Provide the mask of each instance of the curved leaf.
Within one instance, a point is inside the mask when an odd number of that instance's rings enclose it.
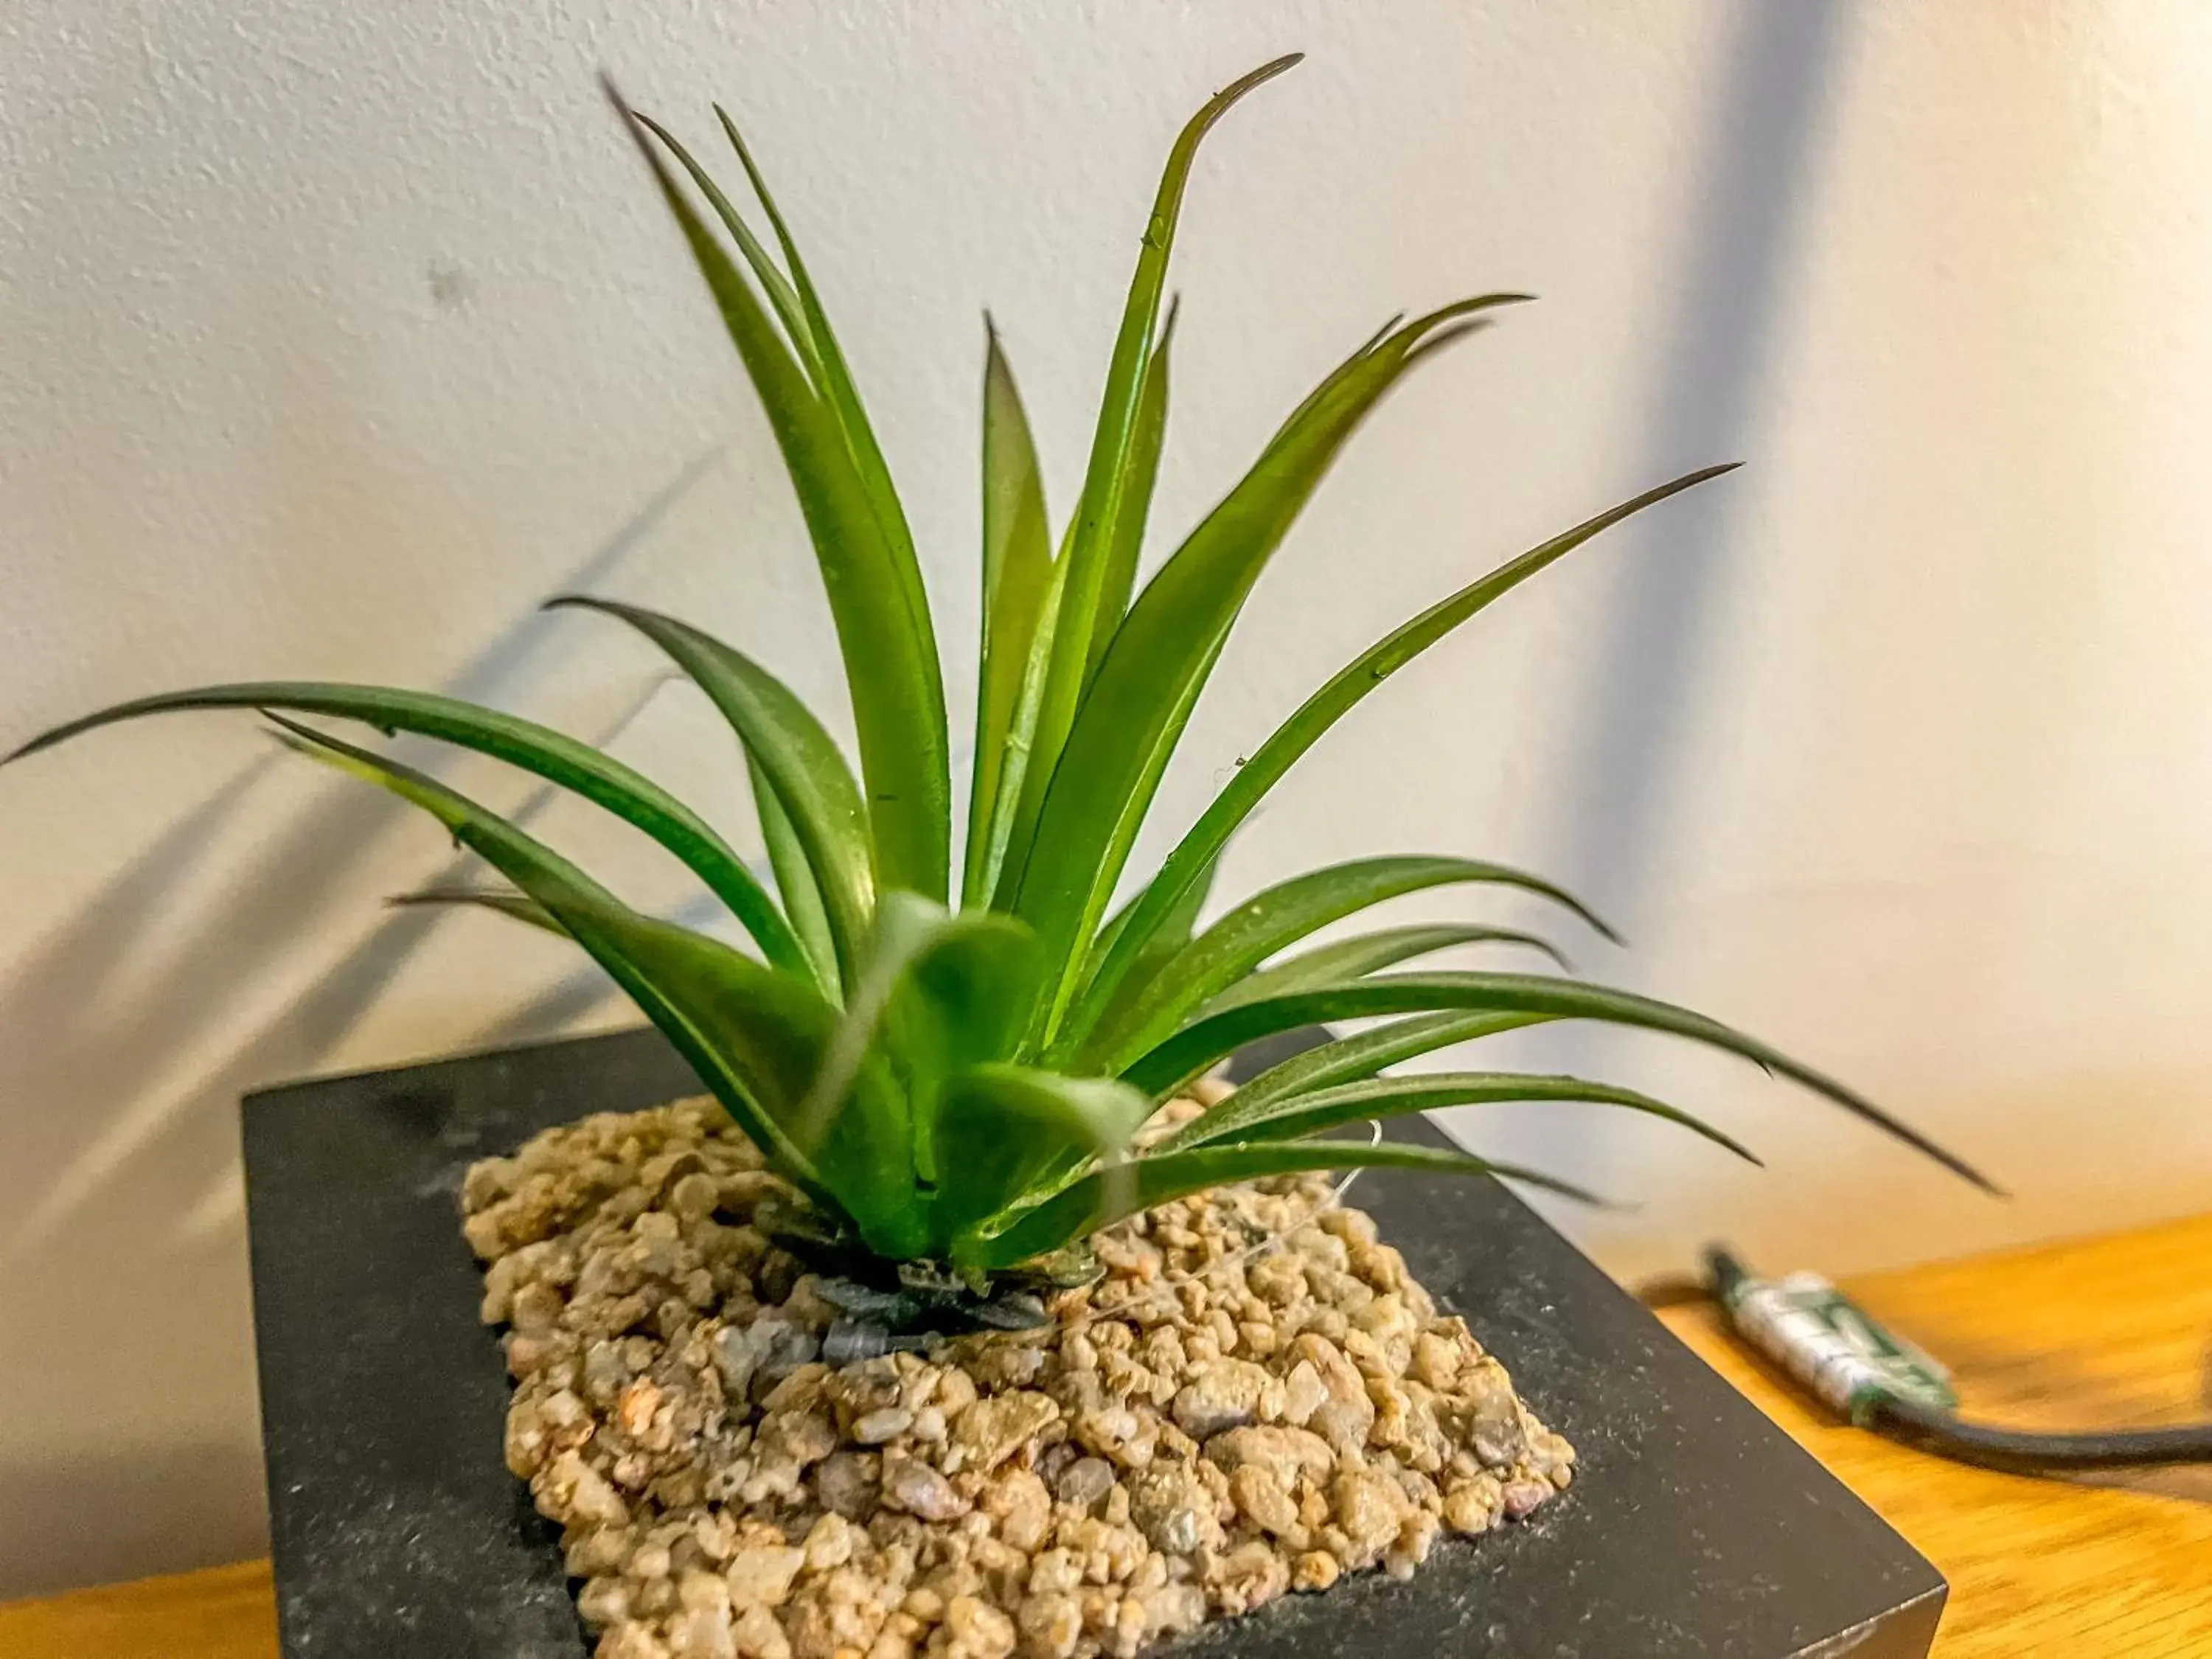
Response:
[[[704,167],[668,129],[641,112],[631,112],[635,120],[647,128],[684,167],[738,246],[756,281],[759,283],[789,343],[807,368],[809,379],[819,388],[818,353],[796,290],[731,201]]]
[[[1386,975],[1264,1000],[1202,1018],[1152,1049],[1121,1073],[1127,1081],[1157,1096],[1182,1085],[1245,1043],[1275,1032],[1333,1020],[1455,1009],[1587,1019],[1665,1032],[1741,1055],[1807,1087],[1989,1192],[1999,1190],[1969,1164],[1832,1078],[1703,1015],[1630,993],[1546,976],[1464,971]]]
[[[270,681],[220,685],[129,701],[50,729],[0,761],[3,765],[101,726],[155,713],[219,709],[280,710],[357,721],[388,733],[404,732],[449,743],[506,762],[591,801],[635,825],[680,860],[721,900],[773,963],[803,975],[811,971],[798,940],[765,889],[705,820],[642,774],[590,745],[543,725],[453,698],[399,689],[317,682]]]
[[[1208,871],[1182,895],[1175,913],[1156,930],[1146,951],[1139,958],[1124,984],[1123,995],[1104,1013],[1101,1025],[1120,1030],[1139,1000],[1147,994],[1167,964],[1192,941],[1197,917],[1210,892],[1218,867]],[[1102,927],[1085,956],[1086,972],[1103,960],[1133,914],[1137,901],[1133,898]]]
[[[769,863],[785,911],[812,968],[815,981],[834,1001],[842,998],[842,981],[835,937],[805,849],[769,777],[749,748],[744,751],[748,780]]]
[[[1091,1068],[1110,1073],[1166,1037],[1189,1014],[1237,983],[1263,961],[1337,920],[1391,898],[1447,884],[1471,883],[1502,884],[1533,892],[1562,905],[1610,939],[1604,924],[1571,895],[1543,879],[1504,866],[1445,856],[1400,855],[1361,859],[1310,872],[1263,890],[1227,914],[1153,972],[1125,1018],[1085,1037],[1070,1028],[1064,1036]]]
[[[1340,718],[1389,676],[1511,589],[1613,525],[1668,497],[1735,469],[1725,465],[1700,469],[1632,498],[1496,568],[1411,620],[1369,648],[1306,701],[1253,753],[1164,860],[1106,962],[1087,984],[1078,1024],[1093,1018],[1113,998],[1145,941],[1198,873],[1216,860],[1232,834],[1304,752]]]
[[[1124,465],[1124,483],[1115,501],[1113,520],[1104,532],[1103,573],[1085,673],[1086,681],[1093,675],[1128,605],[1134,586],[1152,498],[1155,490],[1164,440],[1170,386],[1170,356],[1180,302],[1170,301],[1141,386],[1129,449]]]
[[[386,903],[394,908],[438,906],[477,907],[498,914],[565,939],[569,937],[566,928],[538,902],[520,892],[469,888],[429,888],[387,897]]]
[[[967,1259],[969,1229],[997,1215],[1067,1148],[1079,1148],[1087,1156],[1104,1158],[1118,1152],[1149,1114],[1150,1103],[1138,1092],[1111,1079],[1080,1079],[1021,1066],[996,1065],[972,1068],[949,1078],[941,1091],[937,1132],[939,1161],[933,1230],[956,1261]]]
[[[1550,942],[1538,935],[1519,930],[1475,925],[1446,924],[1410,924],[1327,943],[1249,974],[1204,1006],[1208,1014],[1237,1004],[1365,975],[1419,957],[1468,944],[1510,944],[1528,947],[1548,956],[1562,970],[1572,972],[1572,964]]]
[[[1548,1015],[1484,1011],[1418,1014],[1302,1050],[1239,1085],[1233,1097],[1249,1109],[1261,1103],[1311,1092],[1373,1077],[1389,1066],[1463,1042],[1551,1020]]]
[[[774,430],[809,531],[839,638],[872,811],[867,823],[884,880],[942,898],[948,885],[950,807],[947,738],[941,674],[910,546],[902,548],[883,520],[881,503],[856,462],[839,406],[817,392],[734,262],[696,213],[639,119],[624,108],[622,112],[708,286]],[[810,292],[796,269],[793,281],[803,311]],[[826,361],[830,347],[817,326],[811,339]]]
[[[721,712],[767,778],[810,865],[830,929],[843,984],[853,985],[856,954],[867,930],[874,901],[874,879],[869,854],[868,816],[843,757],[827,732],[788,688],[750,658],[690,625],[647,610],[591,596],[572,595],[553,599],[547,609],[577,608],[603,612],[630,624],[663,650]]]
[[[802,352],[806,357],[817,390],[824,397],[890,548],[894,574],[926,646],[936,726],[941,737],[947,726],[941,675],[927,594],[908,523],[853,376],[789,227],[740,132],[728,112],[717,104],[714,111],[766,215],[782,252],[804,323]]]
[[[1680,1109],[1637,1091],[1568,1076],[1501,1073],[1444,1073],[1370,1079],[1282,1099],[1245,1104],[1234,1094],[1160,1144],[1152,1155],[1159,1156],[1188,1147],[1233,1140],[1240,1144],[1298,1139],[1349,1123],[1462,1105],[1511,1103],[1559,1102],[1616,1105],[1657,1116],[1682,1126],[1756,1164],[1761,1161],[1736,1140]]]
[[[1351,368],[1343,380],[1262,457],[1150,580],[1118,629],[1061,748],[1026,838],[1018,819],[1000,890],[1013,882],[1012,908],[1036,927],[1057,973],[1037,1033],[1048,1042],[1074,989],[1085,945],[1097,925],[1173,749],[1252,586],[1353,428],[1401,374],[1412,345],[1455,316],[1518,300],[1518,295],[1484,295],[1442,310],[1407,325]]]
[[[1013,857],[1023,858],[1050,778],[1098,660],[1093,639],[1111,629],[1113,618],[1101,618],[1116,526],[1124,518],[1123,502],[1136,485],[1132,463],[1147,369],[1152,360],[1155,330],[1181,208],[1197,149],[1210,129],[1243,96],[1301,62],[1302,54],[1291,54],[1261,66],[1222,89],[1194,115],[1177,135],[1164,167],[1112,352],[1085,480],[1070,532],[1066,589],[1034,738],[1033,761],[1014,815]]]
[[[1470,1176],[1489,1175],[1528,1183],[1583,1202],[1600,1202],[1582,1189],[1533,1171],[1441,1149],[1388,1142],[1374,1145],[1346,1141],[1307,1141],[1195,1148],[1097,1172],[1017,1217],[1003,1231],[977,1245],[984,1267],[1009,1267],[1043,1254],[1131,1213],[1212,1187],[1246,1180],[1315,1170],[1395,1167]]]
[[[1001,811],[1009,737],[1013,734],[1039,623],[1053,580],[1053,561],[1040,469],[1026,414],[995,331],[988,321],[983,434],[983,585],[974,762],[962,896],[969,908],[987,904],[997,871],[992,855],[1000,822],[1012,808],[1010,801]]]
[[[793,1081],[811,1074],[820,1033],[799,1030],[788,1017],[750,1020],[734,1006],[716,1009],[711,988],[717,976],[750,990],[780,981],[791,1007],[820,1006],[818,1024],[827,1026],[828,1006],[797,978],[763,966],[714,940],[638,915],[583,872],[530,836],[428,775],[277,715],[270,715],[295,750],[392,791],[438,818],[459,844],[481,857],[538,905],[605,969],[672,1041],[770,1163],[819,1200],[838,1205],[816,1163],[787,1133],[777,1108],[788,1104]]]
[[[975,898],[963,897],[969,908],[1005,908],[1004,867],[1014,838],[1024,785],[1032,766],[1036,726],[1050,668],[1068,564],[1064,548],[1051,564],[1020,671],[1018,686],[1009,724],[1000,743],[1000,759]]]
[[[941,1174],[934,1148],[939,1090],[952,1073],[1009,1059],[1025,1026],[1036,992],[1039,968],[1036,940],[1028,929],[1009,917],[987,912],[950,913],[934,901],[896,890],[883,895],[861,972],[853,982],[851,998],[809,1090],[804,1113],[809,1121],[826,1121],[837,1109],[850,1080],[875,1056],[889,1064],[904,1097],[905,1121],[917,1172],[927,1182]]]

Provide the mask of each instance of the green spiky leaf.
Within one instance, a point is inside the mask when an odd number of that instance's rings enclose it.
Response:
[[[1570,1076],[1503,1073],[1441,1073],[1401,1078],[1378,1078],[1279,1099],[1254,1102],[1235,1095],[1185,1126],[1154,1150],[1159,1157],[1188,1147],[1231,1141],[1242,1144],[1300,1139],[1351,1123],[1455,1106],[1507,1103],[1575,1103],[1612,1105],[1651,1115],[1685,1127],[1755,1164],[1760,1160],[1735,1139],[1685,1111],[1643,1093]]]
[[[1080,1028],[1111,1000],[1151,933],[1170,911],[1184,890],[1216,861],[1233,833],[1312,744],[1386,678],[1515,587],[1605,530],[1675,494],[1735,470],[1723,465],[1700,469],[1632,498],[1510,561],[1432,606],[1369,648],[1306,701],[1238,769],[1234,777],[1164,861],[1110,956],[1090,981],[1076,1022]]]
[[[1142,484],[1135,460],[1144,382],[1152,361],[1157,323],[1182,204],[1199,146],[1212,126],[1241,99],[1302,61],[1302,54],[1289,54],[1255,69],[1219,92],[1187,122],[1170,149],[1148,221],[1111,356],[1085,479],[1065,559],[1069,569],[1035,730],[1032,761],[1015,810],[1012,837],[1017,862],[1024,861],[1051,779],[1090,681],[1101,660],[1092,642],[1117,619],[1103,616],[1109,571],[1116,562],[1113,538],[1125,518],[1123,502]]]
[[[1524,946],[1546,955],[1564,971],[1572,972],[1572,964],[1548,939],[1522,930],[1465,924],[1414,924],[1380,930],[1318,945],[1250,974],[1204,1005],[1202,1012],[1211,1013],[1242,1003],[1364,976],[1423,956],[1467,945],[1495,944]]]
[[[884,882],[942,899],[947,891],[951,809],[946,722],[941,673],[913,548],[885,522],[887,483],[872,479],[856,459],[857,402],[848,380],[817,389],[732,260],[691,207],[644,127],[617,100],[718,306],[779,443],[813,543],[847,669],[878,869]],[[801,269],[794,264],[791,280],[824,364],[833,351]]]
[[[566,928],[543,905],[522,892],[469,888],[431,888],[392,896],[386,902],[394,908],[433,907],[479,908],[526,924],[562,938],[568,938]]]
[[[984,396],[983,462],[983,583],[974,764],[963,887],[963,902],[971,908],[988,903],[1008,834],[1049,658],[1050,631],[1039,635],[1054,591],[1054,563],[1040,469],[1027,416],[994,328],[988,329]]]
[[[1715,1020],[1668,1004],[1618,990],[1544,976],[1467,971],[1385,975],[1267,999],[1201,1018],[1150,1051],[1121,1073],[1127,1081],[1158,1097],[1199,1076],[1245,1043],[1273,1033],[1336,1020],[1455,1009],[1583,1019],[1662,1031],[1740,1055],[1814,1091],[1988,1191],[1996,1188],[1969,1164],[1833,1079]]]
[[[690,625],[641,608],[589,596],[566,596],[551,601],[548,608],[578,608],[602,612],[629,623],[658,647],[699,687],[734,729],[745,752],[759,768],[807,861],[828,923],[842,976],[849,983],[873,910],[876,876],[870,854],[869,818],[856,784],[833,738],[791,690],[750,658]]]
[[[732,849],[692,810],[634,769],[590,745],[538,723],[450,697],[392,688],[320,682],[265,681],[215,686],[131,700],[54,727],[21,745],[0,763],[16,761],[102,726],[159,713],[226,709],[270,710],[354,720],[387,733],[403,732],[444,741],[507,763],[588,800],[642,830],[685,864],[723,901],[772,963],[806,973],[805,955],[774,902]]]
[[[1040,1176],[1046,1164],[1065,1147],[1079,1148],[1085,1157],[1109,1158],[1121,1149],[1150,1112],[1150,1104],[1138,1091],[1112,1079],[1073,1078],[1031,1068],[994,1064],[973,1068],[951,1077],[941,1094],[937,1131],[939,1159],[933,1226],[953,1259],[983,1260],[989,1248],[969,1237],[970,1230],[999,1216]]]
[[[1369,1079],[1393,1065],[1468,1042],[1548,1021],[1551,1014],[1487,1011],[1417,1014],[1316,1045],[1281,1060],[1246,1081],[1237,1090],[1237,1098],[1247,1106]],[[1317,988],[1299,985],[1297,991]]]
[[[1388,856],[1327,866],[1275,884],[1236,908],[1144,977],[1144,988],[1120,1020],[1106,1022],[1095,1033],[1067,1033],[1079,1063],[1110,1073],[1170,1035],[1191,1014],[1246,977],[1258,964],[1340,919],[1392,898],[1453,884],[1499,884],[1533,892],[1569,909],[1594,928],[1611,937],[1604,924],[1571,895],[1541,878],[1500,865],[1443,856]]]
[[[1025,845],[1019,823],[1000,884],[1013,910],[1036,928],[1059,972],[1042,1013],[1041,1037],[1048,1042],[1075,988],[1085,945],[1100,920],[1170,755],[1253,584],[1352,430],[1404,371],[1413,347],[1452,319],[1522,297],[1500,295],[1465,301],[1407,325],[1344,372],[1340,382],[1278,440],[1148,583],[1113,639],[1055,763]]]

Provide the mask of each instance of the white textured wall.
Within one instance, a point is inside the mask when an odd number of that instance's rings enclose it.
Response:
[[[2020,1196],[1996,1206],[1757,1072],[1637,1041],[1549,1047],[1705,1109],[1771,1155],[1761,1175],[1677,1135],[1577,1114],[1470,1115],[1464,1130],[1644,1203],[1568,1226],[1624,1273],[1677,1265],[1722,1229],[1770,1262],[1851,1267],[2200,1207],[2212,1194],[2212,215],[2204,210],[2212,16],[2195,0],[2130,4],[1312,3],[536,5],[15,0],[0,45],[0,744],[122,695],[222,678],[304,673],[451,687],[595,732],[647,684],[648,659],[606,625],[532,617],[538,596],[578,580],[688,611],[830,697],[835,660],[794,514],[733,362],[591,82],[597,65],[701,137],[712,95],[744,112],[809,244],[907,490],[949,638],[969,630],[979,307],[994,307],[1025,382],[1063,513],[1152,174],[1176,122],[1215,83],[1289,46],[1313,56],[1224,127],[1200,163],[1176,281],[1187,297],[1164,520],[1187,524],[1325,364],[1393,309],[1504,284],[1544,295],[1398,398],[1330,483],[1255,602],[1164,805],[1177,816],[1316,679],[1469,572],[1676,468],[1732,457],[1751,468],[1557,572],[1389,689],[1300,770],[1232,860],[1239,884],[1364,850],[1477,850],[1553,869],[1620,915],[1638,949],[1591,966],[1738,1021],[1842,1073],[1989,1164]],[[439,836],[398,810],[271,758],[242,720],[196,716],[108,734],[0,776],[0,1593],[246,1554],[258,1545],[259,1482],[233,1101],[244,1086],[620,1018],[550,947],[478,918],[391,922],[375,901],[443,867]],[[682,692],[666,692],[622,740],[624,752],[734,814],[728,745]],[[669,867],[595,819],[556,811],[545,823],[655,902],[681,894]],[[525,790],[464,767],[498,801]]]

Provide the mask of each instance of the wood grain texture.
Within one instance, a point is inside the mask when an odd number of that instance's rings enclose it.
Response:
[[[1931,1559],[1954,1585],[1936,1659],[2212,1659],[2212,1469],[2175,1470],[2084,1483],[2040,1481],[1988,1473],[1919,1455],[1838,1423],[1725,1334],[1709,1306],[1692,1303],[1662,1311],[1665,1322]],[[1875,1315],[1953,1364],[1967,1413],[2025,1427],[2156,1426],[2212,1415],[2212,1216],[2136,1232],[1860,1278],[1847,1286]],[[251,1563],[0,1607],[0,1659],[277,1659],[272,1588],[267,1563]]]
[[[0,1606],[0,1659],[279,1659],[273,1585],[269,1562],[256,1561]]]
[[[1936,1659],[2014,1659],[2032,1654],[2083,1659],[2189,1659],[2212,1655],[2212,1468],[2195,1468],[2062,1482],[1996,1474],[1917,1454],[1846,1425],[1735,1342],[1707,1304],[1689,1304],[1662,1311],[1665,1322],[1926,1554],[1953,1583],[1952,1597],[1936,1650]],[[2212,1352],[2212,1215],[2137,1231],[1855,1279],[1844,1286],[1869,1312],[1953,1366],[1965,1415],[2030,1429],[2156,1427],[2211,1417],[2207,1362]]]

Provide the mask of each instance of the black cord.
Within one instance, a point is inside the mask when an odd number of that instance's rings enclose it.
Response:
[[[2212,1423],[2136,1431],[2041,1433],[2013,1430],[1966,1421],[1948,1412],[1885,1392],[1861,1408],[1864,1425],[1916,1450],[2007,1473],[2043,1474],[2118,1468],[2212,1462]],[[1715,1244],[1705,1251],[1709,1287],[1734,1320],[1737,1297],[1754,1283],[1746,1267],[1723,1246]],[[1765,1343],[1739,1324],[1735,1328],[1765,1351]]]
[[[2154,1430],[2055,1433],[2027,1432],[1966,1421],[1951,1414],[1891,1396],[1883,1396],[1869,1409],[1869,1425],[1891,1438],[1916,1449],[2008,1473],[2035,1474],[2151,1465],[2212,1462],[2212,1422]]]

